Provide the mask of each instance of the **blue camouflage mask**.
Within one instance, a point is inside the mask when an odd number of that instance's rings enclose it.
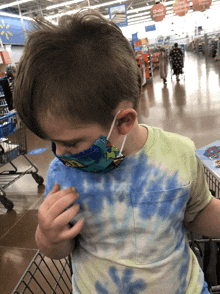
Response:
[[[91,147],[79,153],[74,154],[62,155],[56,155],[56,146],[54,142],[52,142],[52,152],[64,165],[80,169],[87,172],[91,172],[95,173],[106,172],[110,171],[118,167],[121,162],[123,161],[124,157],[121,152],[123,149],[127,135],[125,135],[120,151],[109,142],[109,138],[112,132],[118,114],[121,110],[115,115],[115,116],[108,135],[107,138],[102,135],[95,141]]]

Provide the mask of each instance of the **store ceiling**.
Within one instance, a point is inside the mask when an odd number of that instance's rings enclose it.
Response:
[[[20,13],[25,17],[42,16],[52,20],[56,20],[54,16],[65,13],[69,11],[73,11],[88,7],[94,8],[100,11],[104,16],[108,17],[109,13],[108,11],[108,7],[113,5],[117,5],[121,3],[126,3],[127,7],[128,17],[128,24],[133,24],[138,21],[138,22],[142,22],[151,21],[150,14],[150,8],[155,4],[155,0],[131,0],[127,1],[107,0],[77,0],[73,1],[69,0],[30,0],[32,1],[24,0],[0,0],[0,12],[2,12],[17,15]],[[166,17],[173,16],[172,6],[175,0],[168,0],[163,2],[167,8],[167,13]],[[212,6],[219,5],[220,0],[213,0]],[[8,6],[14,4],[13,6],[7,7],[1,7],[3,4]],[[22,2],[26,2],[19,4],[20,12],[17,2]],[[56,5],[60,5],[57,7],[52,7]],[[190,11],[193,11],[192,6]]]

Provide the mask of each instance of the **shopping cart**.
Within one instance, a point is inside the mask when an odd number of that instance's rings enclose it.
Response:
[[[41,176],[38,175],[38,169],[28,158],[25,154],[27,153],[26,129],[23,123],[19,122],[17,114],[14,110],[8,114],[0,118],[0,200],[4,206],[8,210],[12,210],[14,205],[12,201],[6,198],[5,189],[23,176],[27,174],[31,174],[34,179],[39,185],[43,184],[44,180]],[[25,171],[19,172],[12,160],[16,158],[21,155],[28,161],[30,165]],[[9,164],[10,169],[2,171],[2,167],[7,164]]]
[[[190,246],[192,250],[193,250],[198,259],[200,266],[204,273],[205,280],[208,284],[210,293],[220,294],[220,239],[214,239],[208,238],[204,236],[200,236],[193,233],[189,233]],[[205,176],[209,186],[209,188],[213,196],[220,199],[220,183],[218,179],[204,166]]]
[[[64,259],[58,260],[54,260],[50,259],[43,255],[38,251],[31,262],[26,271],[17,285],[12,294],[50,294],[48,293],[57,294],[72,294],[72,285],[71,281],[72,273],[71,259],[70,255]]]

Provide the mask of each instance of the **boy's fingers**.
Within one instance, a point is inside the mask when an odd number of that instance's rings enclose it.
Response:
[[[74,239],[80,232],[84,224],[84,220],[83,218],[79,220],[72,228],[67,231],[65,231],[65,233],[61,237],[63,240]]]
[[[55,221],[56,225],[56,227],[58,226],[62,228],[64,226],[67,224],[76,216],[80,209],[80,205],[78,204],[74,204],[74,205],[58,216]]]
[[[55,183],[52,189],[48,194],[48,196],[49,196],[59,191],[60,189],[60,185],[57,183]]]
[[[43,203],[44,210],[50,210],[54,204],[62,198],[68,195],[69,194],[76,194],[76,200],[79,196],[79,195],[76,191],[75,187],[70,187],[64,190],[58,190],[57,192],[53,193],[53,188],[50,192]],[[59,188],[54,186],[54,190],[57,189]]]
[[[49,207],[48,212],[52,218],[53,219],[57,218],[57,217],[63,213],[65,209],[72,205],[79,197],[79,194],[77,193],[70,193],[60,198],[52,204],[52,202],[50,208]]]

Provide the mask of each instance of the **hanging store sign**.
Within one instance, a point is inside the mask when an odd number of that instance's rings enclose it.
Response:
[[[128,25],[127,14],[127,8],[126,4],[119,4],[121,5],[117,5],[109,7],[109,12],[110,20],[117,24],[119,26],[123,27]]]
[[[145,26],[145,30],[146,32],[155,31],[156,30],[156,26],[155,25],[151,25],[149,26]]]
[[[143,38],[142,40],[141,38],[142,45],[148,45],[149,43],[148,38]]]
[[[151,9],[151,17],[153,21],[158,22],[163,20],[166,14],[166,6],[162,5],[164,4],[159,3],[154,5],[153,6]]]
[[[136,47],[144,45],[148,45],[149,43],[148,38],[142,38],[144,39],[139,39],[139,40],[134,42],[134,47]]]
[[[138,39],[138,35],[137,37],[138,33],[134,33],[133,35],[132,33],[132,39],[133,41],[137,41]]]
[[[190,8],[190,2],[186,0],[177,0],[173,5],[173,11],[175,15],[181,16],[185,16],[188,12]]]
[[[141,40],[136,41],[134,43],[134,47],[138,47],[142,45],[142,44]]]
[[[26,31],[27,30],[31,28],[29,28],[30,24],[30,21],[26,20],[24,20],[23,19],[24,28],[22,24],[22,23],[20,18],[14,18],[5,16],[1,16],[0,19],[0,36],[2,40],[3,44],[14,44],[19,45],[24,44],[26,39],[24,29],[25,26]]]
[[[200,11],[202,12],[206,10],[207,9],[209,9],[212,3],[212,0],[193,0],[192,3],[193,3],[193,7],[194,11]]]

